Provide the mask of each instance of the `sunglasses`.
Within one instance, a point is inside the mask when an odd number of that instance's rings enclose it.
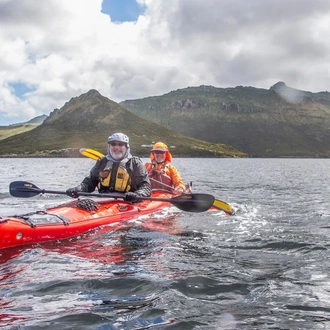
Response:
[[[154,154],[165,154],[165,151],[156,150],[152,152],[156,153]]]
[[[126,145],[125,143],[121,142],[110,142],[110,144],[112,147],[117,146],[122,147]]]

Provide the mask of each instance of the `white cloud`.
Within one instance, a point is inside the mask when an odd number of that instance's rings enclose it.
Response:
[[[330,59],[328,37],[330,30],[330,1],[290,0],[285,1],[262,0],[247,1],[243,0],[179,0],[138,0],[139,4],[146,5],[146,11],[136,22],[114,23],[108,15],[101,13],[102,0],[45,0],[38,2],[31,0],[0,0],[0,124],[28,120],[37,115],[48,114],[55,108],[59,108],[70,99],[93,88],[114,101],[158,95],[180,88],[205,84],[221,87],[233,87],[239,85],[247,85],[262,88],[268,88],[280,80],[295,88],[317,92],[329,89],[330,79],[328,64]],[[21,99],[16,95],[11,86],[19,82],[33,89]],[[11,120],[3,120],[2,114]]]
[[[13,118],[15,123],[22,122],[21,118],[33,118],[38,115],[36,110],[26,101],[24,101],[14,95],[10,87],[11,86],[4,86],[4,88],[0,88],[0,109],[7,109],[3,116],[4,120],[8,118]],[[0,113],[1,115],[1,110]]]

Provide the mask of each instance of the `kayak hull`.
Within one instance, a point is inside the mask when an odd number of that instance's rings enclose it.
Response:
[[[105,200],[78,199],[78,200],[51,208],[44,211],[33,212],[25,215],[17,215],[4,218],[0,217],[0,249],[29,244],[58,240],[77,236],[90,230],[101,226],[131,220],[141,215],[153,213],[165,207],[170,205],[169,202],[161,201],[145,200],[139,203],[133,204],[126,203],[122,200],[111,199]],[[154,192],[151,197],[160,198],[172,198],[171,194],[160,192]]]

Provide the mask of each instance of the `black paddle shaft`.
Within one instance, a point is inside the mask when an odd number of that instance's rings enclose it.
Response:
[[[207,194],[185,194],[170,198],[165,198],[143,197],[137,196],[137,200],[146,200],[167,202],[172,204],[181,210],[189,212],[203,212],[208,210],[213,204],[214,200],[214,196]],[[9,188],[10,194],[14,197],[21,197],[26,198],[35,196],[44,193],[68,195],[63,191],[58,191],[41,189],[32,183],[27,182],[23,181],[15,181],[10,184]],[[78,196],[100,197],[115,198],[124,198],[124,195],[119,193],[113,194],[92,193],[82,192],[77,192]]]

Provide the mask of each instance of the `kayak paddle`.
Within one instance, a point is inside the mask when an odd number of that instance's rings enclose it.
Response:
[[[230,205],[220,200],[216,199],[215,199],[213,204],[212,206],[217,209],[224,211],[227,215],[233,215],[234,213],[234,211]]]
[[[101,153],[95,150],[88,148],[82,148],[79,150],[81,154],[85,156],[95,160],[99,160],[101,158],[105,156]]]
[[[216,199],[215,199],[213,204],[212,206],[217,209],[224,211],[227,215],[233,215],[234,213],[234,211],[230,205],[220,200]],[[81,154],[92,159],[97,160],[105,156],[103,154],[95,150],[88,148],[81,148],[80,151]],[[172,189],[172,187],[167,185],[163,183],[160,183],[163,185],[168,187]],[[156,180],[151,178],[152,181],[159,182]]]
[[[214,196],[207,194],[185,194],[170,198],[141,197],[137,196],[137,200],[143,201],[144,200],[157,201],[168,202],[172,204],[181,210],[189,212],[203,212],[208,210],[213,205],[214,201]],[[14,197],[21,197],[26,198],[35,196],[43,193],[67,195],[66,191],[58,191],[41,189],[32,183],[24,181],[15,181],[10,183],[9,188],[10,194]],[[124,199],[124,194],[120,193],[98,193],[78,192],[77,195],[80,196],[118,198]]]
[[[227,215],[233,215],[234,213],[234,211],[230,205],[220,200],[216,199],[215,199],[213,204],[212,206],[217,209],[224,211]],[[161,182],[152,178],[148,178],[153,181],[161,184],[165,187],[171,188],[173,191],[173,187],[172,187]]]

